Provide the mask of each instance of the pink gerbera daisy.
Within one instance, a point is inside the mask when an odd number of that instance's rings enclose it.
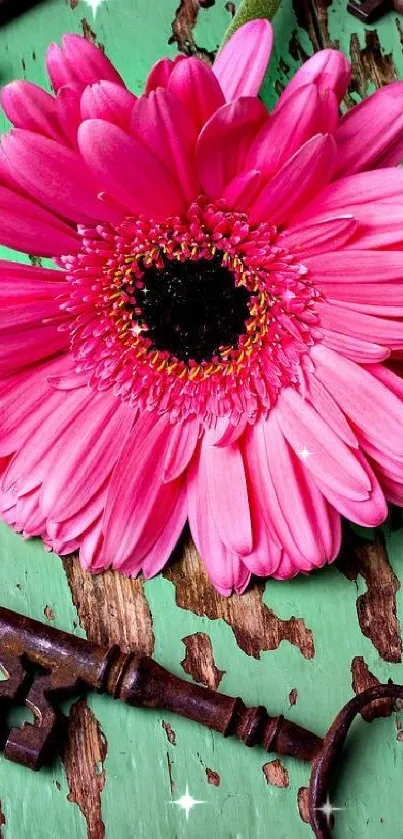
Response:
[[[155,575],[169,558],[186,520],[216,588],[224,594],[245,589],[252,573],[284,579],[334,560],[340,547],[340,515],[365,526],[379,525],[387,514],[386,500],[403,504],[403,382],[384,362],[403,351],[403,170],[392,168],[403,158],[403,83],[390,84],[341,118],[338,109],[351,73],[344,55],[325,49],[308,61],[289,84],[271,115],[257,97],[271,49],[271,25],[262,20],[246,24],[220,52],[212,69],[197,58],[162,59],[151,71],[144,94],[135,98],[103,53],[79,36],[69,35],[48,50],[47,63],[55,97],[27,82],[13,82],[2,91],[2,106],[15,128],[2,139],[0,163],[0,242],[14,249],[55,259],[55,270],[1,261],[0,288],[2,516],[25,536],[38,535],[60,555],[79,550],[82,566],[95,571],[111,566],[127,574]]]

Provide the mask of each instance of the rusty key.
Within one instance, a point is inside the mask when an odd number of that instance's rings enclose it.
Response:
[[[322,741],[317,736],[280,716],[270,717],[263,707],[247,708],[240,698],[233,698],[185,681],[168,672],[151,658],[122,652],[117,645],[108,648],[44,625],[0,607],[0,667],[7,679],[0,682],[0,723],[10,705],[23,701],[33,713],[35,723],[3,733],[3,747],[6,758],[36,770],[54,756],[64,721],[56,703],[62,698],[91,689],[109,694],[131,705],[169,710],[207,726],[227,736],[232,734],[249,746],[260,744],[266,749],[308,760],[312,759],[321,747]],[[39,674],[31,671],[33,667],[41,668]]]
[[[386,698],[403,700],[403,686],[391,684],[378,685],[354,697],[339,713],[324,739],[279,715],[271,717],[263,706],[248,708],[240,698],[231,697],[183,680],[166,670],[150,657],[137,655],[133,652],[125,653],[116,645],[110,647],[102,646],[48,626],[0,607],[0,669],[6,678],[0,682],[0,746],[8,759],[35,770],[53,759],[61,747],[67,720],[58,707],[58,702],[68,696],[82,693],[91,689],[106,693],[131,705],[172,711],[228,736],[233,735],[249,746],[262,745],[266,750],[312,762],[309,804],[311,826],[317,839],[329,839],[331,824],[327,808],[329,780],[338,760],[351,723],[362,708]],[[7,730],[7,713],[14,704],[25,704],[32,712],[35,722]]]
[[[403,13],[403,0],[349,0],[347,7],[347,11],[366,23],[372,23],[379,19],[384,14],[389,11],[394,11],[401,14]]]

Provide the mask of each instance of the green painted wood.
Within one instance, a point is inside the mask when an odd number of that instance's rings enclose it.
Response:
[[[90,706],[108,743],[106,761],[90,767],[89,787],[96,811],[85,818],[75,803],[68,800],[69,788],[62,763],[36,775],[0,759],[1,834],[7,839],[102,839],[104,822],[107,839],[202,839],[211,834],[223,839],[306,839],[312,834],[298,814],[297,791],[308,782],[309,767],[288,759],[283,762],[289,773],[289,789],[268,785],[261,767],[272,758],[168,715],[132,710],[99,696],[90,698]],[[306,659],[297,647],[284,640],[276,650],[262,652],[259,659],[246,654],[236,642],[233,630],[223,619],[213,620],[176,606],[174,582],[161,576],[145,584],[145,593],[152,616],[156,659],[182,676],[183,638],[202,631],[210,637],[217,667],[225,672],[219,688],[255,704],[262,703],[322,733],[351,693],[351,662],[360,655],[378,679],[403,681],[403,665],[382,660],[370,638],[363,635],[357,621],[356,599],[367,590],[361,575],[357,585],[346,578],[336,566],[288,583],[267,582],[263,601],[280,619],[301,618],[314,635],[315,655]],[[176,44],[168,45],[178,0],[108,0],[101,5],[95,21],[85,0],[68,5],[62,0],[51,0],[0,31],[0,72],[3,83],[19,76],[44,84],[43,56],[47,44],[67,31],[82,32],[82,18],[86,19],[133,90],[140,91],[151,63],[162,55],[176,53]],[[345,771],[332,800],[342,810],[338,815],[336,837],[395,839],[403,834],[401,791],[403,776],[403,742],[398,741],[394,716],[370,724],[358,721],[350,738],[343,767]],[[56,625],[82,634],[63,563],[35,541],[25,542],[3,525],[0,529],[0,603],[42,620],[47,606],[52,608]],[[270,105],[275,100],[277,84],[283,84],[299,64],[301,53],[311,54],[314,38],[302,26],[309,16],[296,18],[290,0],[284,0],[275,20],[276,45],[263,96]],[[358,21],[345,15],[345,0],[335,0],[328,9],[329,37],[347,51],[365,48],[365,31]],[[231,19],[224,0],[218,0],[210,9],[201,9],[194,31],[195,43],[210,51],[217,48]],[[400,32],[394,15],[388,15],[377,27],[383,57],[390,54],[402,78],[403,66]],[[386,533],[389,561],[398,579],[403,577],[403,532]],[[184,794],[187,785],[194,798],[202,800],[188,816],[171,802]],[[169,743],[161,720],[169,721],[176,734],[176,745]],[[220,786],[207,783],[206,767],[220,774]],[[403,590],[397,592],[397,616],[403,617]],[[291,708],[288,695],[297,688],[298,700]],[[104,784],[104,788],[94,797],[94,783]]]

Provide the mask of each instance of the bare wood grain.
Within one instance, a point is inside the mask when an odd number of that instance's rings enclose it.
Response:
[[[182,639],[186,649],[186,654],[184,660],[180,663],[185,672],[189,674],[194,680],[212,689],[217,690],[225,671],[219,670],[215,664],[213,650],[211,641],[209,637],[206,633],[199,632],[188,636]]]
[[[169,41],[170,44],[176,43],[178,50],[188,56],[196,55],[211,64],[214,59],[215,53],[204,48],[196,44],[193,33],[201,9],[208,9],[215,5],[215,0],[180,0],[179,5],[176,10],[174,18],[172,22],[172,35]]]
[[[371,672],[363,657],[364,656],[356,656],[351,663],[352,687],[355,693],[358,694],[369,688],[374,686],[380,683],[378,678]],[[370,722],[374,719],[380,717],[389,717],[393,712],[395,705],[394,701],[390,699],[382,699],[365,708],[361,711],[361,715],[366,721]]]
[[[262,768],[267,784],[273,786],[280,788],[289,788],[289,775],[288,771],[284,766],[279,759],[275,759],[275,760],[265,763]]]
[[[73,598],[80,620],[80,624],[91,640],[104,644],[119,643],[124,650],[138,650],[140,654],[152,655],[154,643],[151,612],[145,596],[142,579],[133,580],[111,571],[96,576],[83,572],[76,557],[64,560],[64,565]]]
[[[213,620],[222,619],[231,627],[238,645],[245,653],[259,659],[263,650],[276,650],[282,641],[287,641],[297,647],[305,658],[309,659],[314,657],[314,644],[312,631],[306,627],[303,618],[280,619],[263,601],[264,583],[256,583],[243,595],[233,595],[227,598],[220,596],[212,585],[191,539],[185,540],[183,552],[180,548],[180,559],[172,564],[164,574],[174,585],[176,592],[176,604],[182,608],[190,610],[198,615],[206,616]]]
[[[348,579],[355,582],[360,575],[367,583],[367,591],[357,597],[357,616],[362,633],[370,639],[382,658],[387,662],[398,663],[402,661],[402,642],[400,626],[397,617],[396,594],[400,587],[400,583],[390,564],[383,535],[380,531],[373,542],[360,538],[351,528],[347,527],[338,566]]]
[[[86,700],[82,699],[73,706],[70,713],[67,744],[63,758],[69,789],[69,800],[77,805],[83,814],[87,825],[87,839],[104,839],[105,833],[105,826],[102,819],[101,802],[101,794],[105,784],[105,776],[104,763],[107,752],[107,744],[96,718],[88,706]]]

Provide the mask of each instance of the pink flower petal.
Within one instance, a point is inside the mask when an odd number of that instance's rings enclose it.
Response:
[[[145,93],[147,94],[160,87],[164,88],[168,87],[169,80],[172,73],[177,64],[189,60],[183,55],[177,55],[174,60],[166,57],[158,60],[152,68],[148,76],[145,86]]]
[[[169,91],[182,101],[190,117],[199,131],[217,109],[226,103],[220,86],[211,68],[203,60],[192,57],[177,63],[172,69],[167,86]]]
[[[70,541],[81,536],[96,522],[103,511],[105,505],[107,490],[107,481],[88,501],[84,499],[81,508],[70,518],[61,521],[54,521],[48,517],[46,520],[46,528],[47,534],[50,539],[56,539],[64,541]]]
[[[272,176],[305,143],[317,134],[332,132],[338,119],[338,110],[337,103],[324,102],[319,87],[314,84],[308,84],[295,90],[282,107],[277,109],[261,129],[252,143],[247,158],[247,164],[248,168],[261,170],[266,176]]]
[[[358,443],[354,434],[345,416],[338,406],[334,398],[326,389],[319,379],[313,373],[308,379],[306,396],[312,404],[315,410],[335,433],[349,446],[354,448],[358,448]]]
[[[403,82],[397,82],[385,86],[351,109],[343,118],[335,135],[337,146],[337,159],[335,176],[339,178],[345,175],[365,170],[397,165],[403,158]]]
[[[39,536],[46,537],[46,523],[40,509],[39,502],[39,491],[36,489],[31,492],[19,498],[15,506],[14,514],[15,518],[15,524],[25,537]]]
[[[267,118],[267,111],[260,101],[251,97],[241,97],[235,101],[220,108],[205,125],[199,137],[197,145],[197,161],[200,180],[204,192],[212,199],[221,196],[223,191],[232,179],[244,169],[250,143],[263,123]]]
[[[18,128],[28,129],[62,142],[64,138],[57,120],[55,99],[39,87],[27,81],[14,81],[3,88],[0,96],[1,104],[6,115],[12,124]]]
[[[28,266],[21,266],[17,263],[10,263],[0,259],[0,332],[12,331],[21,326],[39,325],[43,319],[53,317],[66,320],[66,315],[61,314],[57,296],[66,291],[66,281],[63,272]]]
[[[275,224],[283,224],[287,222],[317,194],[326,185],[332,174],[335,152],[335,146],[334,141],[330,135],[316,135],[304,144],[284,165],[265,187],[251,208],[250,215],[252,222],[257,223],[265,220]]]
[[[292,450],[284,438],[274,411],[266,419],[259,422],[249,431],[249,446],[256,447],[260,454],[261,464],[257,474],[252,474],[252,481],[256,481],[255,492],[261,504],[268,508],[267,518],[271,519],[277,537],[285,552],[289,554],[299,570],[310,570],[335,558],[334,548],[335,544],[333,529],[334,521],[329,515],[329,507],[322,494],[318,491],[300,459]]]
[[[332,251],[341,251],[344,245],[352,239],[358,227],[358,221],[353,215],[345,215],[320,221],[311,225],[308,221],[300,225],[290,224],[280,241],[293,253],[298,253],[304,262],[307,257]]]
[[[182,474],[187,467],[192,457],[196,447],[200,433],[200,422],[196,419],[190,419],[183,423],[177,423],[171,430],[170,438],[167,449],[163,470],[163,478],[164,482],[168,482],[177,478]]]
[[[138,98],[132,111],[131,131],[136,141],[139,140],[161,165],[167,167],[188,203],[195,199],[199,191],[194,164],[194,149],[197,133],[196,127],[190,117],[183,103],[167,90],[159,90]]]
[[[55,92],[63,85],[80,81],[84,86],[101,80],[105,80],[123,85],[122,79],[109,60],[101,50],[85,38],[74,34],[63,35],[63,47],[61,48],[56,44],[51,44],[47,51],[46,60],[47,70]]]
[[[184,206],[183,199],[172,175],[151,150],[146,148],[137,138],[128,135],[119,127],[101,120],[90,120],[83,123],[80,127],[78,136],[81,153],[89,166],[115,200],[132,213],[141,213],[157,220],[181,212]]]
[[[80,104],[82,92],[82,86],[76,83],[72,83],[59,88],[56,98],[56,110],[59,123],[65,136],[73,146],[77,146],[77,133],[81,120]]]
[[[75,231],[66,224],[30,200],[0,186],[0,242],[4,245],[22,252],[52,257],[63,254],[73,254],[77,252],[80,245],[80,241]]]
[[[296,454],[302,459],[301,452],[307,451],[311,453],[303,458],[304,466],[313,476],[319,475],[330,488],[352,499],[361,500],[367,499],[371,485],[366,474],[356,457],[356,452],[348,447],[312,407],[293,388],[286,388],[280,395],[275,411],[281,430]]]
[[[104,564],[119,568],[128,561],[140,560],[151,548],[166,524],[175,505],[180,488],[180,481],[174,481],[167,484],[162,483],[163,469],[171,428],[165,418],[155,422],[154,414],[145,414],[140,417],[133,429],[129,441],[120,454],[110,482],[103,523],[104,543],[102,560]]]
[[[0,144],[0,185],[18,193],[23,192],[22,188],[20,186],[12,175],[10,167],[3,149]]]
[[[375,365],[371,367],[371,373],[390,390],[396,395],[402,399],[403,399],[403,379],[392,370],[389,369],[383,365]]]
[[[323,493],[333,507],[349,520],[362,526],[371,527],[379,526],[386,518],[388,511],[383,492],[374,472],[371,468],[367,459],[362,452],[358,451],[357,458],[371,481],[371,489],[368,499],[359,501],[352,499],[341,493],[337,493],[317,474],[314,475],[314,481],[317,486]]]
[[[304,207],[303,207],[295,220],[296,224],[309,219],[311,223],[337,215],[352,214],[360,220],[360,209],[379,201],[394,204],[397,198],[400,204],[403,197],[403,170],[399,169],[390,168],[380,171],[372,171],[350,175],[325,187],[320,194]]]
[[[200,448],[199,456],[192,459],[188,472],[187,491],[189,521],[191,533],[212,581],[218,592],[224,596],[229,596],[234,589],[240,594],[247,586],[250,579],[250,572],[240,557],[228,550],[220,538],[212,511],[207,488],[205,467],[200,465]]]
[[[1,418],[0,441],[0,457],[13,453],[29,436],[34,428],[38,425],[37,412],[41,413],[39,423],[52,411],[55,402],[61,402],[56,393],[56,400],[52,399],[54,392],[48,385],[47,377],[53,375],[62,375],[70,361],[68,355],[63,355],[14,374],[1,382],[0,397],[0,414]]]
[[[294,91],[308,83],[316,83],[323,91],[332,90],[336,95],[339,102],[345,95],[351,76],[351,66],[345,55],[337,50],[331,49],[325,49],[317,52],[303,64],[289,83],[280,98],[277,107],[282,107]]]
[[[39,325],[24,326],[22,330],[0,335],[0,375],[8,375],[15,371],[31,365],[35,362],[48,358],[65,349],[69,346],[69,333],[58,331],[57,325]]]
[[[403,251],[380,251],[375,254],[369,250],[348,249],[311,256],[304,258],[304,265],[309,269],[309,276],[314,285],[328,294],[328,287],[332,288],[334,283],[341,285],[346,285],[346,290],[352,287],[353,291],[357,290],[369,280],[374,283],[383,285],[395,281],[403,281]]]
[[[173,510],[168,521],[154,544],[147,553],[141,560],[141,567],[145,579],[149,579],[159,572],[165,565],[168,561],[177,544],[187,520],[187,499],[185,490],[183,488],[179,493]],[[121,569],[122,573],[133,574],[133,567],[130,560]]]
[[[262,187],[262,177],[260,172],[255,170],[251,170],[235,176],[223,190],[222,196],[230,208],[236,211],[245,212],[256,200]]]
[[[316,374],[333,396],[343,411],[368,440],[383,449],[395,455],[403,455],[403,439],[401,431],[403,420],[403,401],[374,377],[370,371],[344,358],[322,345],[315,345],[312,354],[316,369]]]
[[[80,541],[80,547],[79,556],[81,567],[85,570],[98,570],[96,566],[102,553],[103,536],[102,525],[102,515],[99,519],[90,526]]]
[[[253,544],[245,471],[241,452],[237,443],[223,447],[208,444],[208,433],[202,441],[202,454],[200,462],[200,468],[205,470],[206,487],[218,535],[228,550],[234,554],[245,555],[251,553]]]
[[[375,338],[378,344],[386,346],[390,349],[403,349],[403,322],[374,316],[344,308],[342,304],[317,301],[316,307],[320,320],[321,327],[354,337],[358,339],[371,341]]]
[[[236,423],[234,418],[229,419],[222,417],[218,417],[214,431],[209,429],[208,436],[209,445],[212,445],[221,447],[233,444],[241,437],[246,427],[248,421],[246,415],[241,415]]]
[[[213,71],[221,86],[227,101],[233,100],[240,96],[256,96],[260,89],[270,57],[273,40],[273,32],[270,23],[263,19],[257,19],[248,22],[239,28],[219,52],[213,65]]]
[[[71,391],[68,395],[58,392],[54,392],[49,387],[43,405],[34,406],[32,419],[28,417],[29,433],[23,444],[19,440],[19,448],[10,463],[3,479],[3,489],[8,490],[14,488],[18,495],[24,495],[41,485],[52,457],[54,446],[70,424],[91,402],[91,392],[82,390]]]
[[[119,126],[123,129],[128,131],[130,127],[133,109],[137,98],[134,95],[119,84],[107,81],[100,81],[86,87],[82,94],[80,105],[81,119],[103,119]]]
[[[66,277],[64,273],[57,269],[42,268],[28,264],[24,264],[3,259],[0,259],[0,293],[10,293],[15,283],[26,283],[20,287],[40,297],[45,296],[49,296],[49,291],[56,288],[55,283],[63,283],[64,290],[66,290]],[[59,290],[55,293],[59,294]]]
[[[63,145],[55,141],[21,129],[13,129],[11,133],[3,137],[3,147],[15,178],[36,200],[52,208],[57,213],[79,223],[107,221],[117,222],[122,219],[122,214],[97,198],[99,187],[79,155]],[[42,175],[38,179],[38,171]]]
[[[44,476],[41,497],[41,508],[48,517],[55,521],[62,521],[78,514],[80,510],[99,489],[110,475],[119,457],[119,449],[116,444],[117,439],[122,449],[125,445],[133,422],[133,411],[127,404],[118,400],[110,393],[93,394],[91,402],[69,426],[54,448]]]
[[[370,341],[347,335],[341,330],[332,330],[321,327],[323,344],[348,358],[361,364],[368,364],[385,360],[390,357],[390,350],[379,344]]]
[[[352,249],[368,250],[395,247],[399,245],[403,249],[403,207],[401,198],[393,198],[390,203],[384,203],[380,201],[376,203],[361,204],[357,209],[359,220],[359,225],[354,237],[346,246]]]

